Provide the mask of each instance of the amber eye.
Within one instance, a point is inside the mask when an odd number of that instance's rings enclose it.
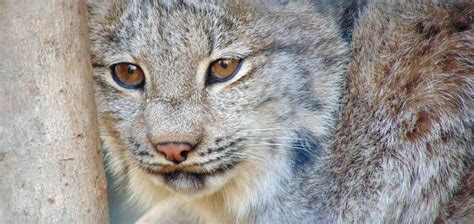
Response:
[[[219,59],[211,63],[209,68],[208,70],[208,74],[207,83],[210,84],[218,82],[223,82],[228,80],[232,78],[238,71],[239,70],[242,59],[236,58],[226,58],[222,59]]]
[[[142,88],[145,82],[145,78],[143,70],[137,65],[129,63],[119,63],[111,66],[112,72],[112,76],[115,82],[116,82],[121,86],[128,89],[133,89]]]

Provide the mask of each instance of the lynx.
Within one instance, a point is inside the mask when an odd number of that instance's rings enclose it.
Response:
[[[473,29],[474,3],[399,2],[269,1],[194,1],[115,0],[111,2],[90,4],[90,38],[97,102],[103,143],[111,162],[110,169],[127,184],[132,199],[147,207],[164,203],[162,220],[184,220],[189,223],[404,223],[472,222],[474,213],[474,185],[472,135],[474,112],[474,34]]]

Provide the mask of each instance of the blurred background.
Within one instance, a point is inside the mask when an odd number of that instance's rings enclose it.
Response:
[[[106,173],[108,188],[108,201],[110,217],[111,224],[128,224],[135,223],[145,212],[136,207],[138,206],[133,206],[133,203],[127,201],[128,195],[126,188],[118,183],[113,177],[113,176],[108,170]]]

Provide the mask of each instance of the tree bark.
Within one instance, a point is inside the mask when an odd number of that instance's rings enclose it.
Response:
[[[100,145],[92,82],[87,31],[86,4],[83,0],[29,1],[0,0],[0,166],[0,223],[108,223],[107,194]]]

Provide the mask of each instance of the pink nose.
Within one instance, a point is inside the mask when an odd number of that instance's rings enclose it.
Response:
[[[186,160],[187,158],[188,153],[192,150],[192,146],[190,144],[186,143],[171,142],[169,143],[161,143],[156,146],[156,150],[160,153],[163,154],[168,161],[171,161],[177,164]]]

